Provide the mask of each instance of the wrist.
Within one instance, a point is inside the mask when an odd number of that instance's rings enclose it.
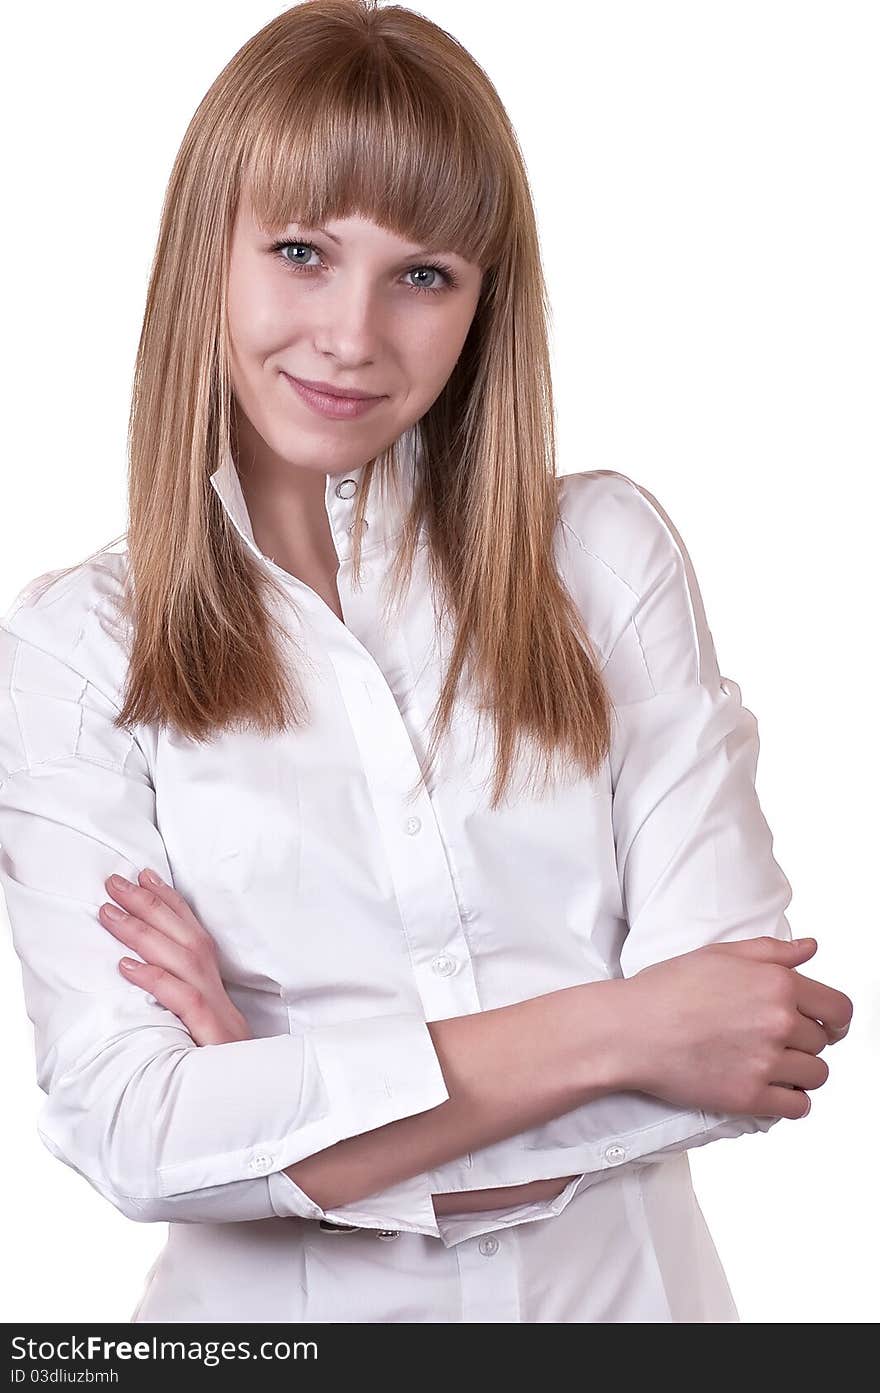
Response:
[[[604,1092],[636,1090],[642,1088],[638,1064],[639,1019],[633,979],[614,978],[587,985],[597,989],[589,1003],[589,1035],[584,1063],[594,1076],[594,1086]]]

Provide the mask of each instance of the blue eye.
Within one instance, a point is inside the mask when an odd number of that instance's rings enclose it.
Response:
[[[277,252],[281,255],[281,259],[291,265],[305,265],[301,262],[297,263],[289,260],[283,253],[288,247],[301,248],[306,248],[309,250],[317,250],[308,244],[299,242],[289,242],[278,242],[273,245],[272,250]]]
[[[419,294],[437,294],[456,287],[458,283],[452,268],[439,262],[429,262],[410,267],[406,275],[424,271],[438,273],[444,277],[444,284],[427,286],[411,285],[408,288]],[[284,254],[288,248],[304,249],[320,256],[318,248],[310,242],[286,240],[273,243],[270,249],[272,253],[276,254],[286,267],[300,274],[311,274],[321,270],[319,266],[309,265],[301,261],[293,261]]]

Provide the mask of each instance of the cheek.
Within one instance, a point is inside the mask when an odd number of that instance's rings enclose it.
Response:
[[[445,313],[437,315],[436,321],[430,325],[430,331],[420,348],[425,358],[427,370],[444,381],[449,377],[465,345],[474,320],[474,308],[469,300],[456,298],[446,309]]]
[[[461,324],[457,319],[429,326],[407,345],[407,362],[408,376],[419,396],[433,401],[445,385],[456,364],[467,335],[467,325],[462,332]]]
[[[233,349],[244,365],[250,359],[264,357],[286,341],[290,334],[291,314],[283,293],[279,293],[277,278],[268,274],[246,269],[230,276],[228,292],[228,325]]]

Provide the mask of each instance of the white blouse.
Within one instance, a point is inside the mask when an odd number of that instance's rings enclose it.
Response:
[[[36,594],[38,577],[22,589],[0,622],[0,874],[35,1040],[37,1082],[46,1095],[37,1125],[44,1144],[129,1218],[184,1227],[291,1216],[435,1236],[448,1247],[481,1232],[558,1215],[585,1186],[608,1183],[615,1172],[724,1137],[768,1130],[778,1119],[684,1109],[637,1091],[614,1092],[539,1126],[349,1204],[325,1211],[283,1173],[285,1167],[346,1138],[440,1105],[449,1095],[426,1022],[494,1008],[581,983],[632,975],[647,965],[709,943],[768,934],[788,941],[790,892],[755,792],[758,730],[735,682],[721,676],[691,561],[673,524],[650,493],[617,471],[593,470],[560,476],[555,561],[583,616],[616,709],[611,755],[595,778],[573,777],[544,796],[516,792],[494,813],[487,806],[495,746],[465,692],[432,779],[412,800],[451,641],[431,598],[423,533],[405,605],[386,627],[380,595],[412,488],[412,455],[406,457],[400,498],[370,496],[362,591],[352,585],[350,527],[362,469],[326,477],[325,506],[339,560],[337,582],[345,624],[308,585],[283,570],[257,548],[232,458],[210,480],[244,544],[283,583],[291,649],[310,698],[310,725],[288,734],[223,733],[203,744],[148,725],[121,732],[111,722],[123,699],[128,633],[116,613],[128,552],[108,549]],[[257,1038],[198,1048],[178,1018],[117,970],[124,947],[96,917],[111,872],[133,879],[150,865],[183,894],[218,946],[223,980]],[[553,1201],[436,1218],[430,1195],[571,1175],[577,1175]],[[174,1235],[182,1258],[193,1228]]]

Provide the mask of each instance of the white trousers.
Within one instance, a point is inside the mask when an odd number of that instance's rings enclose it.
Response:
[[[276,1219],[219,1225],[170,1224],[168,1241],[148,1274],[143,1296],[131,1318],[132,1322],[294,1321],[331,1323],[476,1322],[736,1322],[740,1319],[720,1261],[692,1186],[686,1151],[656,1162],[628,1165],[578,1193],[560,1214],[506,1227],[446,1246],[439,1238],[405,1232],[387,1240],[370,1230],[329,1232],[309,1219]]]

